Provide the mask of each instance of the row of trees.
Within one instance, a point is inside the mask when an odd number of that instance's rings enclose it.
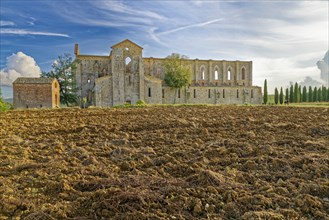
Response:
[[[297,84],[299,83],[295,83],[295,85],[290,85],[290,89],[286,88],[284,96],[282,86],[280,89],[280,93],[276,87],[275,89],[275,93],[274,98],[275,104],[281,103],[279,104],[281,104],[285,101],[293,103],[308,102],[325,102],[329,101],[329,89],[328,89],[324,86],[318,88],[316,87],[312,88],[310,85],[308,88],[305,85],[302,89],[301,86]]]
[[[310,87],[303,86],[303,87],[296,82],[296,83],[290,85],[290,88],[286,88],[285,90],[281,87],[279,91],[278,88],[275,88],[274,95],[274,100],[275,104],[279,104],[278,103],[282,104],[285,102],[293,103],[308,102],[329,102],[329,89],[324,86],[318,87],[314,87],[308,86]],[[265,78],[264,84],[263,104],[267,104],[268,100],[267,84],[267,80]]]

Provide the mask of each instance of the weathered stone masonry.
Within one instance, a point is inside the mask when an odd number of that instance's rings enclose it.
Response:
[[[113,46],[109,56],[102,56],[80,55],[78,45],[75,46],[75,52],[77,65],[76,78],[78,89],[78,96],[80,99],[87,98],[87,105],[106,106],[111,106],[123,104],[128,102],[134,104],[139,100],[143,100],[148,103],[159,104],[169,104],[174,102],[179,103],[231,104],[241,104],[245,103],[260,104],[262,99],[261,88],[252,85],[252,61],[239,61],[186,59],[182,62],[190,68],[191,76],[191,85],[187,88],[182,88],[176,92],[172,89],[166,86],[164,82],[164,58],[142,58],[142,52],[143,48],[127,39]]]
[[[60,107],[60,93],[59,84],[56,79],[48,78],[42,78],[22,77],[18,77],[13,83],[14,107],[17,108],[51,108]]]

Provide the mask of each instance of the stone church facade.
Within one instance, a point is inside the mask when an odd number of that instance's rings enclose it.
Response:
[[[176,91],[165,85],[164,80],[165,71],[164,66],[165,58],[146,58],[142,56],[142,52],[143,48],[131,41],[127,39],[113,46],[109,56],[105,56],[83,55],[79,53],[79,48],[77,44],[75,46],[75,53],[76,57],[75,61],[77,65],[76,74],[76,79],[78,90],[78,98],[87,100],[87,106],[93,105],[102,107],[120,105],[127,103],[135,104],[139,100],[143,100],[147,103],[152,104],[170,104],[174,103],[207,104],[241,104],[245,103],[256,104],[261,104],[262,100],[261,87],[252,86],[252,61],[201,60],[197,59],[186,59],[181,62],[190,68],[191,76],[191,83],[187,88],[183,88]]]

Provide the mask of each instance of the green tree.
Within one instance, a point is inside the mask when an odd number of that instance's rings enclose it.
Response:
[[[279,98],[280,104],[283,104],[283,95],[284,97],[283,93],[283,89],[281,86],[280,91]]]
[[[313,102],[313,93],[312,88],[313,87],[309,86],[308,95],[308,102]]]
[[[292,104],[294,101],[294,93],[293,84],[291,84],[290,89],[290,94],[289,98],[290,96],[289,100]]]
[[[317,92],[317,101],[320,102],[322,101],[322,88],[320,87]]]
[[[264,83],[264,87],[263,102],[265,104],[267,104],[268,100],[268,96],[267,85],[267,79],[265,79]]]
[[[302,98],[302,102],[306,102],[307,100],[307,90],[306,86],[303,87]]]
[[[190,84],[190,74],[191,76],[190,70],[188,67],[182,64],[182,59],[186,59],[186,56],[175,53],[172,53],[172,54],[168,56],[164,64],[165,70],[165,75],[164,80],[167,86],[172,87],[170,88],[175,89],[175,92],[174,103],[176,102],[177,90]]]
[[[275,88],[275,94],[274,98],[275,100],[275,104],[278,104],[279,94],[278,95],[278,90],[279,89]]]
[[[72,61],[74,60],[72,58],[69,54],[66,54],[58,56],[57,60],[52,64],[52,70],[49,72],[44,72],[40,75],[43,77],[51,78],[55,78],[58,80],[60,87],[60,97],[61,103],[66,104],[64,105],[76,104],[77,101],[75,76],[74,71],[76,68],[76,63]]]
[[[317,87],[314,87],[313,92],[313,102],[317,102]]]
[[[297,82],[296,82],[294,86],[294,102],[297,102],[295,103],[299,102],[300,97],[299,86]]]
[[[1,93],[1,88],[0,91],[0,112],[6,111],[12,109],[12,105],[11,104],[4,101]]]
[[[285,93],[285,99],[288,103],[289,101],[289,90],[290,89],[286,88]]]
[[[322,86],[322,101],[328,101],[327,94],[327,88],[324,86]]]

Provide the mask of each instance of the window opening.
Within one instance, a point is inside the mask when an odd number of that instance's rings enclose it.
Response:
[[[126,57],[125,62],[125,68],[126,72],[130,72],[131,70],[131,58],[130,57]]]
[[[148,97],[151,97],[151,88],[149,86],[148,91]]]
[[[182,97],[181,96],[181,92],[179,88],[178,90],[178,98]]]
[[[208,89],[208,98],[211,98],[211,91],[212,90]]]
[[[227,76],[227,80],[231,80],[231,69],[228,69]]]
[[[216,69],[214,75],[214,80],[218,80],[219,79],[218,72]]]
[[[252,99],[254,95],[253,94],[253,90],[251,90],[251,97]]]
[[[196,89],[194,89],[193,93],[193,97],[196,98]]]
[[[225,98],[225,89],[223,89],[223,98]]]
[[[237,88],[237,98],[239,98],[239,90]]]
[[[162,98],[165,98],[165,92],[163,88],[162,91]]]
[[[201,80],[205,80],[205,68],[203,67],[201,67]]]
[[[245,68],[242,68],[242,80],[245,80]]]

